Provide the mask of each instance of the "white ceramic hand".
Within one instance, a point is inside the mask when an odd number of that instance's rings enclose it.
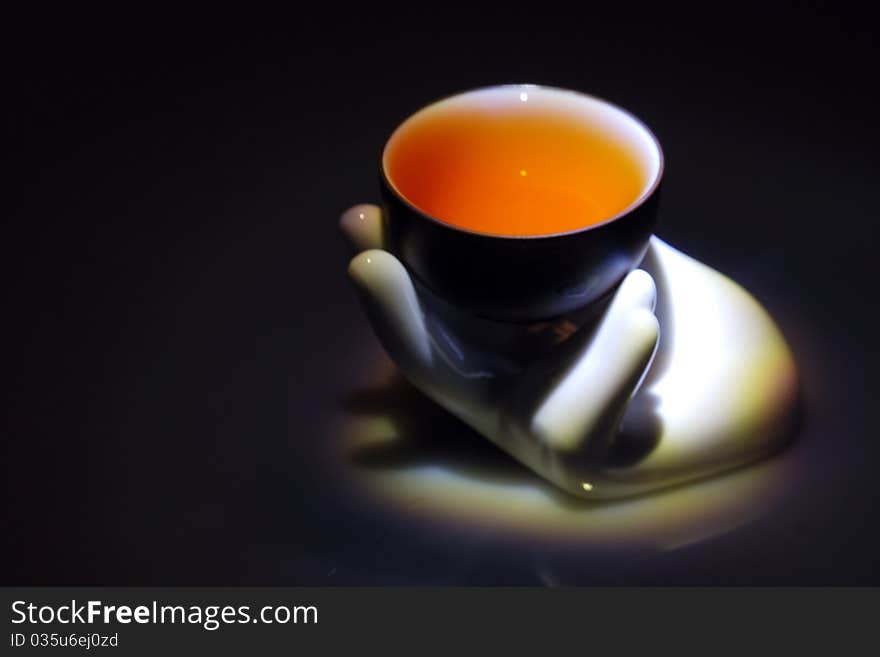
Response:
[[[648,273],[637,269],[625,278],[593,331],[580,331],[553,354],[516,377],[477,377],[463,373],[440,346],[406,269],[393,255],[382,249],[381,209],[372,205],[358,205],[343,214],[340,223],[343,233],[359,253],[350,262],[349,273],[377,336],[407,378],[422,391],[507,452],[553,483],[572,493],[584,496],[607,497],[601,483],[607,455],[629,402],[648,370],[658,341],[659,326],[653,310],[656,299],[655,283]]]

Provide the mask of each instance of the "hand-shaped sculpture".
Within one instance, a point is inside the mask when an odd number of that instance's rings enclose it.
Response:
[[[599,317],[520,370],[474,368],[460,339],[450,338],[450,325],[427,308],[403,264],[383,249],[381,210],[373,205],[358,205],[345,212],[340,223],[344,234],[357,252],[348,270],[379,340],[407,378],[428,396],[537,473],[572,494],[598,499],[632,495],[719,472],[770,454],[790,435],[797,394],[794,364],[786,344],[769,316],[749,295],[731,281],[653,237],[642,267],[625,277]]]

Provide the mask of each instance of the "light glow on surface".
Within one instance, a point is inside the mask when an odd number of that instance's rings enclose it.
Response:
[[[611,502],[597,502],[577,499],[513,463],[509,457],[498,450],[496,464],[470,452],[467,442],[484,440],[454,420],[438,428],[433,417],[427,417],[421,426],[415,414],[402,419],[397,410],[388,415],[380,414],[364,417],[349,417],[345,424],[339,457],[356,489],[369,501],[410,522],[482,528],[538,542],[566,543],[607,548],[673,550],[724,534],[758,518],[790,493],[798,464],[793,450],[728,474],[642,496]],[[452,454],[436,458],[430,445],[421,443],[419,432],[459,431]],[[395,368],[383,354],[377,354],[379,381],[395,379]],[[365,463],[356,455],[378,451],[388,455],[388,464]]]

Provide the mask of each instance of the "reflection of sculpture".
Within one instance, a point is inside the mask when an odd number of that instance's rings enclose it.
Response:
[[[642,267],[626,278],[593,328],[580,331],[516,375],[491,376],[479,368],[468,367],[468,355],[447,336],[449,328],[425,313],[406,270],[395,257],[381,249],[381,219],[376,206],[359,206],[343,215],[342,230],[360,252],[348,269],[381,342],[402,371],[423,392],[533,470],[571,493],[597,499],[627,496],[717,473],[765,456],[778,448],[790,434],[798,394],[793,359],[778,329],[757,302],[733,282],[654,237]]]

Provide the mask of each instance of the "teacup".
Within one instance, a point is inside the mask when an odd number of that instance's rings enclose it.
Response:
[[[449,305],[471,315],[498,322],[533,323],[582,311],[608,295],[643,258],[656,220],[664,160],[659,141],[640,119],[610,102],[575,91],[535,85],[501,85],[464,92],[432,103],[404,120],[389,137],[382,154],[380,178],[384,205],[384,236],[386,247],[402,261],[416,280]]]

